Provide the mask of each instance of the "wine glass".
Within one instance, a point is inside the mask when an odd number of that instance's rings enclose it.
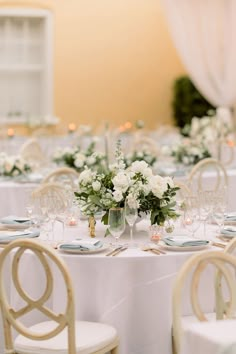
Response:
[[[213,210],[212,216],[214,221],[217,223],[218,227],[218,231],[220,234],[222,227],[223,229],[225,217],[225,206],[220,204],[216,204]]]
[[[118,244],[118,240],[122,233],[124,232],[125,228],[125,213],[123,208],[111,208],[110,210],[109,208],[108,220],[109,230],[112,235],[115,239],[116,240],[115,245],[117,248]]]
[[[130,207],[128,200],[127,198],[125,201],[125,218],[130,228],[130,247],[135,247],[135,245],[133,242],[133,227],[138,216],[138,212],[137,208],[133,207]]]
[[[206,236],[206,224],[209,217],[211,215],[214,203],[214,196],[215,192],[211,190],[206,190],[202,191],[199,191],[199,195],[200,211],[200,215],[203,222],[204,230],[204,239]]]

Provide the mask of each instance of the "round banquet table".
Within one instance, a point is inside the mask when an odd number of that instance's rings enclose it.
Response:
[[[120,337],[120,354],[171,354],[171,327],[172,323],[171,306],[172,287],[177,273],[182,265],[194,252],[171,252],[167,251],[165,255],[156,255],[150,252],[145,252],[138,248],[127,250],[114,257],[106,257],[107,250],[89,255],[59,253],[66,263],[73,281],[76,307],[76,316],[77,320],[99,321],[113,325],[117,330]],[[36,300],[43,291],[45,279],[44,274],[34,254],[27,250],[22,261],[20,271],[21,281],[24,286],[29,288],[30,293]],[[64,305],[64,293],[63,282],[54,267],[55,281],[54,286],[56,290],[48,305],[55,310]],[[83,221],[76,227],[67,228],[66,233],[67,240],[88,237],[87,223]],[[207,288],[209,281],[207,273],[200,290],[203,295],[203,309],[212,311],[214,302],[210,297]],[[144,243],[149,241],[147,230],[148,222],[144,220],[138,224],[134,239]],[[9,283],[9,291],[12,303],[17,309],[23,305],[13,286]],[[184,295],[184,314],[192,314],[191,308],[186,291]],[[39,314],[32,314],[26,320],[29,325],[43,319]],[[103,239],[104,231],[104,226],[97,222],[96,226],[97,236]],[[122,237],[120,241],[127,242],[126,236]],[[9,268],[6,268],[6,276],[8,280]],[[60,232],[58,231],[57,236],[60,240]],[[217,249],[211,246],[206,249]],[[110,243],[109,237],[105,242]]]

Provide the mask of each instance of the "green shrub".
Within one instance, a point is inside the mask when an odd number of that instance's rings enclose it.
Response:
[[[215,107],[213,106],[201,95],[188,76],[183,76],[176,79],[174,83],[173,92],[174,90],[174,96],[172,104],[173,112],[174,117],[176,125],[182,128],[187,124],[190,124],[191,120],[194,116],[197,117],[202,117],[206,115],[209,110],[215,109]]]

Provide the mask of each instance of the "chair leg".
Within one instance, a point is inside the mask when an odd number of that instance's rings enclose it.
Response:
[[[118,347],[116,347],[111,350],[111,354],[118,354]]]

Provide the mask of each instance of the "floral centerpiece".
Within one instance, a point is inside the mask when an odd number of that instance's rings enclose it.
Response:
[[[198,142],[202,143],[207,144],[215,143],[220,140],[226,140],[228,136],[232,133],[233,129],[231,113],[229,109],[220,107],[215,111],[209,112],[209,115],[201,118],[194,117],[192,120],[190,125],[186,125],[182,130],[183,134]]]
[[[4,176],[13,177],[26,174],[32,171],[30,165],[20,156],[8,156],[8,155],[4,153],[0,153],[0,175]]]
[[[56,152],[54,153],[53,157],[53,161],[58,164],[62,164],[75,169],[79,172],[83,171],[86,166],[92,170],[103,170],[105,165],[104,160],[105,162],[105,155],[100,153],[95,152],[95,144],[93,141],[86,150],[82,151],[80,147],[76,147],[72,148],[71,147],[63,148],[58,148]]]
[[[150,215],[151,224],[163,225],[166,220],[174,219],[178,216],[174,209],[175,205],[175,196],[178,189],[174,184],[172,178],[168,177],[163,177],[153,174],[152,170],[145,161],[134,161],[129,168],[125,167],[123,156],[119,150],[117,153],[117,159],[115,164],[105,173],[101,173],[95,172],[90,169],[86,169],[79,175],[79,184],[78,189],[75,193],[79,207],[82,213],[88,216],[94,216],[97,212],[104,211],[102,220],[104,224],[108,224],[108,212],[111,207],[124,207],[124,203],[127,198],[129,206],[138,209],[139,214],[143,212]]]
[[[140,151],[136,151],[136,150],[132,152],[125,155],[124,158],[124,162],[126,166],[127,167],[131,166],[132,163],[136,161],[145,161],[149,166],[153,166],[157,160],[157,156],[150,152],[149,152],[146,150]]]
[[[175,158],[174,159],[176,163],[180,163],[187,166],[193,165],[199,162],[200,160],[211,157],[211,154],[207,147],[202,143],[198,143],[194,141],[188,139],[184,139],[182,142],[177,145],[173,146],[171,152],[171,156]]]

